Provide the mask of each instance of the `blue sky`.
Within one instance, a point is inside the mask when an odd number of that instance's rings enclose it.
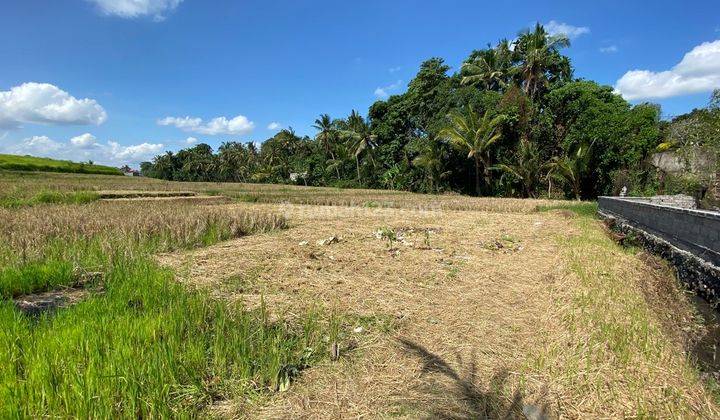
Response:
[[[0,0],[0,151],[37,154],[116,164],[136,163],[164,150],[177,150],[195,139],[217,146],[222,140],[263,141],[280,127],[292,126],[298,133],[313,135],[312,122],[320,112],[342,117],[354,108],[363,112],[382,95],[402,92],[422,61],[433,56],[443,57],[455,71],[469,52],[504,37],[511,38],[538,20],[572,36],[572,46],[564,52],[572,58],[576,76],[623,88],[625,97],[661,103],[664,115],[677,115],[706,104],[712,87],[720,87],[720,12],[716,1],[677,2],[589,1],[523,2],[431,1],[297,1],[117,0]]]

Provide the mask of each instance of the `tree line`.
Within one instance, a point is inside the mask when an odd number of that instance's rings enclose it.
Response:
[[[216,153],[206,144],[160,155],[140,166],[144,175],[168,180],[290,183],[323,186],[382,188],[434,193],[449,191],[493,196],[590,198],[619,192],[618,179],[628,179],[628,173],[639,179],[637,189],[645,188],[642,171],[651,179],[653,170],[647,164],[650,155],[666,140],[666,123],[660,121],[660,107],[652,104],[631,105],[609,87],[574,77],[570,59],[560,52],[570,44],[566,35],[549,35],[542,25],[537,24],[534,28],[521,32],[515,41],[505,40],[471,52],[458,72],[449,74],[450,69],[440,57],[424,61],[404,93],[375,102],[364,116],[353,109],[347,117],[335,118],[323,113],[314,122],[315,136],[298,136],[290,127],[259,144],[230,141],[222,143]]]

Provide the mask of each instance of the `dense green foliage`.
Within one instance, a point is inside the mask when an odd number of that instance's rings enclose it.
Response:
[[[27,171],[61,172],[74,173],[98,174],[113,175],[122,175],[122,172],[117,168],[89,163],[79,163],[68,161],[37,157],[0,154],[0,170]]]
[[[441,58],[432,58],[424,62],[404,93],[372,104],[365,119],[354,110],[347,118],[333,119],[324,113],[315,121],[316,137],[298,137],[290,128],[263,142],[259,150],[252,143],[224,142],[216,154],[205,143],[176,153],[169,152],[143,164],[141,169],[146,175],[171,180],[210,181],[251,181],[397,189],[425,192],[454,191],[487,195],[518,196],[561,195],[586,198],[613,191],[613,176],[618,171],[629,170],[648,158],[662,140],[658,106],[644,104],[632,106],[606,86],[574,78],[570,60],[560,52],[570,44],[566,36],[550,36],[540,24],[521,33],[515,41],[502,40],[495,46],[471,52],[459,72],[449,74],[450,69]],[[577,152],[587,145],[592,145],[579,163]],[[568,168],[577,170],[569,176]]]
[[[627,185],[632,195],[673,194],[681,193],[695,196],[701,206],[708,209],[720,209],[720,89],[714,91],[707,106],[676,117],[669,121],[661,121],[660,128],[663,142],[656,147],[656,152],[665,152],[663,159],[669,159],[676,162],[676,169],[668,172],[652,166],[649,160],[639,161],[637,165],[626,170],[618,170],[613,175],[614,185]],[[632,150],[627,152],[632,157]]]

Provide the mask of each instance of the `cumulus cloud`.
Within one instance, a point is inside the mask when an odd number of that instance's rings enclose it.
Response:
[[[392,67],[388,69],[389,73],[395,73],[401,70],[401,66],[395,66],[397,67]]]
[[[251,133],[254,128],[254,123],[243,115],[239,115],[230,119],[223,117],[216,117],[206,123],[200,118],[194,117],[167,117],[157,121],[157,124],[165,126],[174,126],[184,131],[210,135],[226,134],[231,135],[243,135]]]
[[[26,138],[15,144],[4,145],[1,150],[6,153],[20,155],[30,155],[44,157],[49,157],[61,151],[63,145],[60,143],[53,140],[46,136],[31,136],[33,137]]]
[[[88,148],[96,146],[97,144],[95,136],[89,133],[85,133],[78,136],[74,137],[70,139],[70,143],[74,146],[81,148]]]
[[[135,18],[145,16],[150,16],[157,21],[161,21],[165,19],[166,13],[171,12],[184,0],[86,0],[92,3],[96,4],[103,14],[117,16],[124,18]]]
[[[632,70],[625,73],[615,84],[615,91],[628,100],[635,100],[657,98],[663,98],[711,91],[716,88],[720,88],[720,39],[710,42],[706,42],[693,48],[690,52],[686,53],[679,63],[669,70],[656,72],[648,70]]]
[[[400,88],[402,84],[402,80],[395,81],[396,82],[386,86],[376,88],[374,92],[375,96],[382,98],[386,98],[395,91],[396,91]]]
[[[158,154],[164,146],[163,144],[154,144],[145,142],[141,144],[128,146],[123,146],[116,142],[110,141],[107,144],[108,148],[108,152],[112,159],[119,162],[138,162],[150,159]]]
[[[28,155],[76,161],[86,161],[91,160],[98,163],[114,166],[131,165],[136,165],[143,161],[151,159],[163,150],[164,145],[160,143],[151,143],[145,142],[140,144],[125,146],[113,141],[109,141],[105,143],[99,143],[91,133],[86,133],[72,138],[66,142],[54,140],[46,136],[34,136],[15,142],[6,141],[0,144],[0,152],[19,155]]]
[[[599,48],[599,51],[603,53],[614,53],[618,51],[618,47],[615,45],[612,45],[608,46]]]
[[[281,127],[280,123],[276,122],[271,122],[267,127],[268,130],[272,130],[273,131],[278,129]]]
[[[590,33],[590,29],[587,27],[580,27],[552,20],[543,25],[548,34],[552,36],[561,34],[566,35],[570,40],[575,39],[582,35]]]
[[[17,129],[24,123],[52,124],[63,125],[85,125],[92,124],[99,125],[106,121],[107,115],[104,109],[95,100],[87,98],[79,99],[51,84],[30,82],[12,88],[8,91],[0,91],[0,129]]]
[[[186,143],[184,144],[191,145],[197,143],[198,139],[194,137],[188,137],[184,142]]]

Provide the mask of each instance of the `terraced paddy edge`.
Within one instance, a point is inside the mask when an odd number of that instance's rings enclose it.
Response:
[[[126,190],[112,191],[102,190],[96,192],[101,199],[142,198],[152,198],[175,197],[190,197],[197,196],[198,192],[188,191],[160,191],[138,190]]]
[[[0,154],[0,170],[15,171],[32,171],[53,172],[70,173],[101,174],[119,176],[123,175],[119,169],[114,167],[84,163],[29,156],[20,156],[16,155]]]
[[[243,203],[237,207],[285,213],[291,227],[285,231],[242,238],[202,249],[159,256],[160,262],[179,271],[183,283],[208,290],[214,297],[255,309],[263,302],[272,317],[289,318],[317,304],[356,322],[342,325],[345,337],[340,344],[340,361],[327,361],[307,370],[290,389],[249,404],[239,400],[226,402],[218,413],[226,417],[243,416],[262,418],[421,417],[477,418],[482,417],[714,417],[720,414],[713,380],[703,383],[688,353],[695,337],[703,333],[690,303],[668,272],[648,266],[643,256],[621,249],[606,236],[599,221],[562,210],[522,213],[314,206],[310,205]]]

